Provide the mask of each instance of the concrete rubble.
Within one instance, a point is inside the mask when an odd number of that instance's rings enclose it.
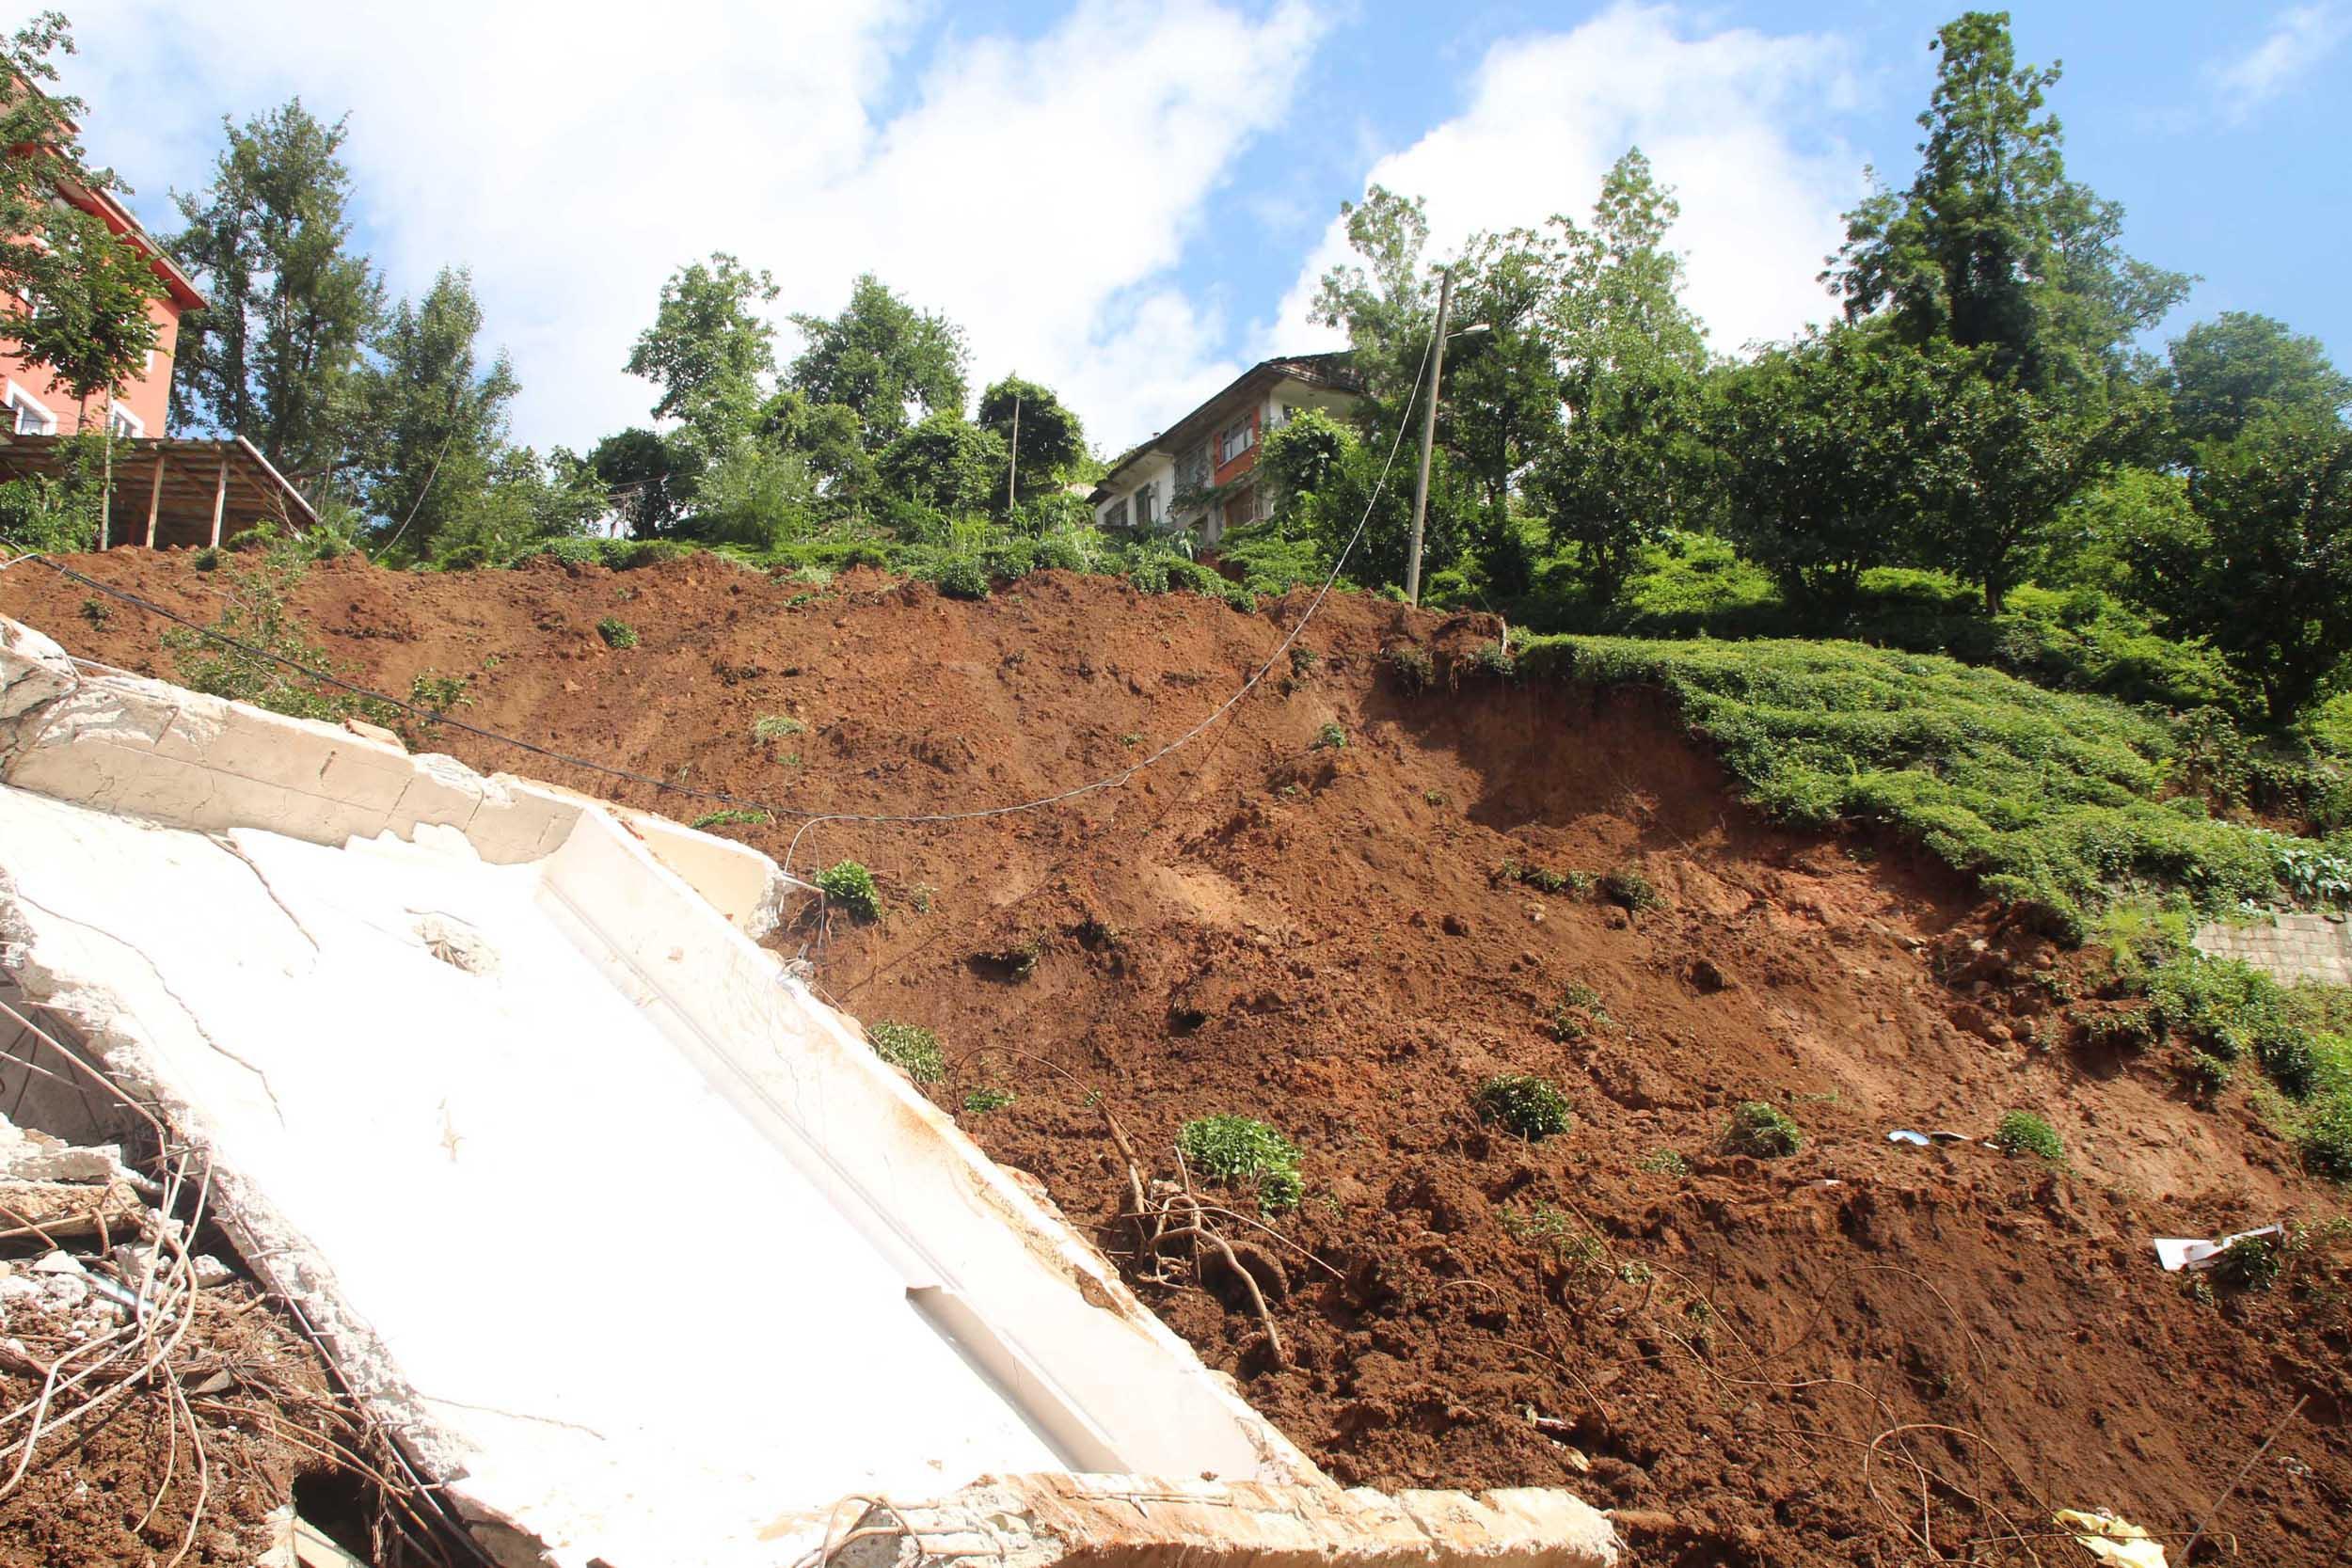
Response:
[[[0,620],[0,977],[210,1161],[215,1213],[260,1280],[294,1305],[364,1406],[501,1564],[710,1565],[1131,1562],[1609,1565],[1619,1553],[1609,1519],[1562,1491],[1379,1493],[1338,1487],[1148,1310],[1059,1212],[991,1162],[755,938],[775,927],[788,885],[764,855],[660,818],[340,727],[288,719],[130,676],[84,674],[39,632]],[[0,1133],[0,1180],[73,1187],[86,1207],[116,1181],[101,1158]],[[653,1251],[703,1261],[708,1277],[670,1293],[616,1286],[613,1258]],[[72,1118],[71,1101],[33,1094],[28,1123]],[[694,1167],[696,1201],[644,1171]]]

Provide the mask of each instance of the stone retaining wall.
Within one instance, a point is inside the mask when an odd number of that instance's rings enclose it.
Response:
[[[2286,983],[2307,980],[2352,988],[2352,927],[2340,917],[2305,913],[2284,913],[2245,924],[2215,924],[2201,927],[2192,939],[2197,949],[2212,957],[2239,959]]]

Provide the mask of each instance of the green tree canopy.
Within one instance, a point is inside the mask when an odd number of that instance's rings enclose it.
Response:
[[[364,502],[388,542],[420,558],[433,555],[439,535],[476,503],[493,481],[505,443],[508,405],[520,388],[502,352],[479,370],[475,346],[485,321],[468,271],[445,268],[421,302],[402,302],[374,341],[378,362],[364,374],[365,440],[358,449]]]
[[[968,354],[961,329],[943,316],[916,309],[870,273],[856,278],[847,309],[836,318],[797,313],[790,319],[805,337],[806,346],[790,367],[789,383],[816,404],[840,404],[855,412],[865,450],[878,453],[909,427],[910,409],[919,406],[927,415],[961,414],[965,400]]]
[[[896,497],[951,517],[984,509],[1000,497],[1007,460],[1006,444],[992,431],[964,420],[958,412],[943,411],[928,415],[886,447],[876,463],[880,480]]]
[[[2202,446],[2190,478],[2191,525],[2145,536],[2136,543],[2142,581],[2176,633],[2207,638],[2263,695],[2271,720],[2283,722],[2344,683],[2352,643],[2352,432],[2331,414],[2307,411],[2260,417],[2232,440]]]
[[[1852,320],[1885,310],[1914,345],[1940,338],[1989,353],[1988,372],[2046,395],[2069,384],[2101,379],[2120,368],[2133,334],[2154,325],[2184,296],[2191,278],[2136,261],[2119,249],[2122,209],[2066,176],[2058,119],[2044,111],[2046,93],[2060,78],[2060,67],[2018,67],[2006,12],[1971,11],[1938,30],[1939,76],[1922,125],[1921,166],[1907,190],[1879,189],[1848,215],[1847,241],[1823,279],[1836,289]]]
[[[149,307],[161,292],[149,260],[95,215],[57,198],[61,181],[99,193],[126,194],[110,171],[90,166],[84,156],[73,119],[83,111],[79,99],[49,96],[43,86],[57,81],[55,56],[74,53],[71,32],[62,15],[43,11],[0,41],[0,285],[29,301],[29,309],[0,316],[5,337],[27,359],[49,368],[56,387],[81,404],[139,374],[157,336]]]
[[[1715,418],[1721,446],[1726,452],[1727,532],[1744,553],[1772,574],[1792,598],[1835,610],[1851,602],[1866,569],[1898,560],[1913,547],[1935,482],[1928,440],[1945,382],[1926,356],[1897,341],[1882,324],[1838,325],[1726,373]]]
[[[227,143],[206,189],[174,196],[186,228],[170,242],[175,256],[199,278],[212,306],[182,323],[170,420],[175,429],[240,434],[254,442],[270,461],[321,493],[351,437],[360,407],[362,349],[382,314],[383,290],[368,260],[350,251],[350,175],[340,155],[347,122],[322,123],[297,99],[240,127],[224,118]]]
[[[651,429],[634,426],[601,438],[584,460],[605,487],[612,506],[633,536],[653,537],[672,532],[689,503],[704,465],[699,452]]]
[[[774,300],[778,289],[766,272],[747,269],[732,255],[714,252],[707,262],[695,261],[679,268],[663,286],[654,323],[640,335],[624,368],[629,373],[653,381],[661,390],[651,411],[656,419],[679,420],[688,440],[712,460],[749,431],[767,395],[766,379],[774,373],[773,327],[759,309]]]
[[[1588,227],[1556,216],[1555,282],[1545,305],[1560,356],[1558,388],[1565,417],[1557,439],[1538,460],[1534,485],[1549,508],[1553,539],[1577,546],[1587,586],[1602,600],[1615,596],[1642,544],[1699,519],[1712,492],[1704,433],[1706,351],[1703,327],[1682,301],[1683,261],[1664,244],[1679,208],[1637,148],[1622,155],[1605,179]]]
[[[2352,403],[2352,380],[2336,370],[2318,339],[2296,334],[2277,319],[2254,313],[2225,312],[2214,320],[2196,324],[2169,345],[2168,385],[2175,431],[2185,449],[2209,440],[2232,440],[2254,420],[2272,415],[2337,417]]]
[[[976,423],[1006,443],[1009,453],[1017,458],[1015,502],[1031,500],[1061,486],[1086,452],[1083,428],[1078,416],[1043,385],[1009,375],[986,388],[979,399]],[[995,495],[999,504],[1004,499],[1001,482]]]

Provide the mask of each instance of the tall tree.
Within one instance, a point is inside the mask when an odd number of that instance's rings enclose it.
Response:
[[[790,319],[805,337],[806,346],[791,366],[789,383],[816,404],[839,404],[855,412],[865,450],[877,454],[908,429],[912,409],[919,407],[925,415],[962,414],[969,355],[961,329],[943,315],[918,310],[870,273],[856,278],[848,307],[837,318],[797,313]]]
[[[714,252],[707,262],[696,261],[680,268],[663,286],[655,321],[641,334],[624,369],[656,383],[661,393],[652,409],[655,418],[680,420],[685,435],[705,459],[714,461],[749,432],[768,394],[766,382],[774,373],[773,327],[759,309],[774,300],[778,291],[768,272],[746,268],[732,255]]]
[[[1638,149],[1630,149],[1606,175],[1588,227],[1556,216],[1558,279],[1548,305],[1561,356],[1559,383],[1565,421],[1556,444],[1539,461],[1535,485],[1549,504],[1554,539],[1577,545],[1587,585],[1597,598],[1613,599],[1633,565],[1637,548],[1675,525],[1694,519],[1710,489],[1704,436],[1706,351],[1704,328],[1680,298],[1684,262],[1664,242],[1680,209]]]
[[[1726,464],[1727,531],[1743,553],[1773,575],[1791,599],[1834,613],[1851,603],[1866,570],[1902,558],[1915,545],[1921,519],[1940,483],[1931,435],[1946,382],[1926,355],[1890,339],[1884,324],[1839,325],[1727,372],[1715,414]]]
[[[1989,353],[1988,372],[2044,394],[2120,370],[2133,334],[2154,325],[2185,293],[2191,278],[2134,261],[2119,249],[2122,208],[2066,177],[2058,119],[2044,112],[2046,91],[2060,79],[2060,67],[2017,66],[2007,12],[1970,11],[1938,30],[1939,74],[1929,109],[1920,116],[1922,165],[1906,191],[1881,188],[1848,215],[1847,241],[1823,278],[1842,296],[1850,319],[1886,310],[1914,345],[1938,338]]]
[[[1375,184],[1360,203],[1343,202],[1341,211],[1354,261],[1339,263],[1324,274],[1309,317],[1318,325],[1345,329],[1365,397],[1361,422],[1370,429],[1393,429],[1403,418],[1426,353],[1438,296],[1433,272],[1423,260],[1429,232],[1423,198],[1405,196]]]
[[[2189,479],[2194,524],[2136,541],[2141,581],[2178,634],[2205,636],[2262,694],[2272,721],[2284,723],[2316,698],[2344,685],[2352,657],[2352,433],[2334,414],[2307,411],[2272,414],[2256,420],[2231,440],[2207,442]]]
[[[389,547],[427,558],[443,531],[478,502],[490,483],[505,444],[508,405],[520,388],[502,351],[478,370],[476,344],[485,319],[467,270],[445,268],[421,302],[402,302],[374,341],[377,362],[365,375],[364,402],[368,437],[359,453],[366,506]]]
[[[350,175],[341,157],[348,121],[321,122],[297,99],[240,127],[224,118],[227,143],[206,190],[174,197],[186,228],[169,243],[175,254],[202,281],[212,307],[183,321],[172,392],[173,428],[238,434],[253,441],[272,462],[319,492],[348,442],[358,414],[361,351],[382,312],[383,288],[367,258],[351,251]]]
[[[137,375],[157,338],[149,309],[160,290],[148,260],[95,215],[58,198],[61,183],[96,193],[127,194],[110,171],[87,164],[73,121],[83,109],[78,98],[50,96],[42,86],[58,80],[55,56],[74,53],[70,28],[61,14],[43,11],[0,41],[0,285],[27,304],[0,317],[0,334],[27,359],[48,367],[57,387],[81,404]]]
[[[2270,415],[2340,416],[2352,403],[2352,380],[2336,370],[2318,339],[2296,334],[2275,318],[2253,313],[2226,312],[2210,322],[2197,323],[2169,345],[2168,384],[2174,430],[2185,450],[2205,441],[2233,439],[2255,419]]]
[[[988,387],[979,397],[976,423],[1003,440],[1014,464],[1015,501],[1027,501],[1052,491],[1066,482],[1072,467],[1086,455],[1084,430],[1078,416],[1043,385],[1009,375]],[[994,499],[1000,504],[1005,497],[1001,478]]]

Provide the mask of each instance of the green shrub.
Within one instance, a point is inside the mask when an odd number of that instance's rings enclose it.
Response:
[[[2296,1141],[2306,1168],[2336,1181],[2352,1181],[2352,1093],[2339,1093],[2307,1117]]]
[[[1735,1107],[1726,1135],[1726,1144],[1734,1152],[1768,1160],[1795,1154],[1803,1146],[1804,1134],[1796,1122],[1775,1107],[1760,1101],[1747,1101]]]
[[[1334,751],[1345,749],[1348,742],[1347,731],[1341,725],[1335,721],[1322,724],[1310,749]]]
[[[977,559],[967,556],[951,557],[939,567],[935,579],[940,592],[946,596],[971,600],[980,600],[989,597],[993,585],[987,567]]]
[[[918,1025],[884,1021],[870,1025],[866,1032],[869,1042],[879,1057],[903,1070],[917,1084],[928,1085],[941,1081],[946,1071],[944,1054],[935,1032]]]
[[[1640,1168],[1645,1172],[1678,1178],[1688,1176],[1690,1169],[1689,1161],[1678,1152],[1670,1148],[1661,1148],[1654,1151],[1642,1162]]]
[[[730,808],[705,814],[696,818],[689,825],[695,830],[707,830],[716,827],[739,825],[748,826],[767,825],[772,818],[765,810]]]
[[[1491,643],[1482,643],[1471,658],[1472,668],[1478,673],[1494,678],[1510,679],[1518,673],[1517,661],[1506,641],[1499,640]]]
[[[615,616],[606,616],[598,621],[596,627],[597,634],[608,646],[616,649],[627,649],[638,646],[640,640],[637,632],[628,623]]]
[[[1400,687],[1409,693],[1420,693],[1428,689],[1434,683],[1435,676],[1433,659],[1427,650],[1417,645],[1404,644],[1386,651],[1382,657],[1393,673]]]
[[[2275,1284],[2285,1267],[2282,1250],[2274,1237],[2247,1235],[2231,1243],[2211,1265],[2211,1275],[2226,1289],[2254,1292],[2268,1291]]]
[[[797,718],[782,715],[762,715],[755,721],[752,733],[755,741],[766,742],[803,734],[805,730],[805,723]]]
[[[1566,1131],[1572,1122],[1568,1100],[1555,1085],[1542,1076],[1528,1074],[1506,1074],[1488,1078],[1476,1091],[1473,1103],[1482,1121],[1499,1125],[1518,1137],[1534,1143]]]
[[[2192,1051],[2185,1070],[2192,1090],[2201,1097],[2209,1099],[2226,1089],[2234,1070],[2230,1063],[2202,1051]]]
[[[1128,562],[1126,573],[1128,579],[1139,593],[1149,595],[1164,594],[1169,591],[1170,558],[1163,553],[1154,552],[1136,555]]]
[[[1302,1152],[1267,1123],[1238,1115],[1218,1115],[1188,1121],[1180,1131],[1176,1147],[1189,1167],[1215,1181],[1255,1193],[1262,1212],[1271,1214],[1295,1206],[1303,1196]]]
[[[977,1116],[990,1114],[1009,1107],[1015,1103],[1018,1098],[1015,1092],[1008,1088],[993,1086],[984,1086],[967,1091],[962,1100],[963,1110],[968,1114]]]
[[[1663,899],[1645,876],[1637,871],[1621,868],[1611,872],[1602,878],[1600,886],[1607,897],[1632,912],[1640,912],[1662,907]]]
[[[878,887],[869,870],[860,863],[845,860],[818,873],[815,881],[829,902],[838,904],[857,919],[867,922],[878,920],[882,912],[882,903]]]
[[[1552,1014],[1553,1033],[1559,1040],[1571,1043],[1587,1037],[1597,1029],[1613,1026],[1613,1021],[1606,1009],[1597,991],[1582,983],[1572,983],[1565,988]]]
[[[2085,1023],[2086,1037],[2090,1044],[2100,1048],[2136,1054],[2144,1051],[2155,1041],[2158,1031],[2152,1008],[2141,1006],[2101,1011],[2090,1015]]]
[[[2010,1155],[2029,1154],[2052,1164],[2061,1164],[2065,1160],[2062,1141],[2047,1121],[2036,1114],[2020,1111],[2010,1113],[2003,1117],[1990,1141],[1994,1147]]]

